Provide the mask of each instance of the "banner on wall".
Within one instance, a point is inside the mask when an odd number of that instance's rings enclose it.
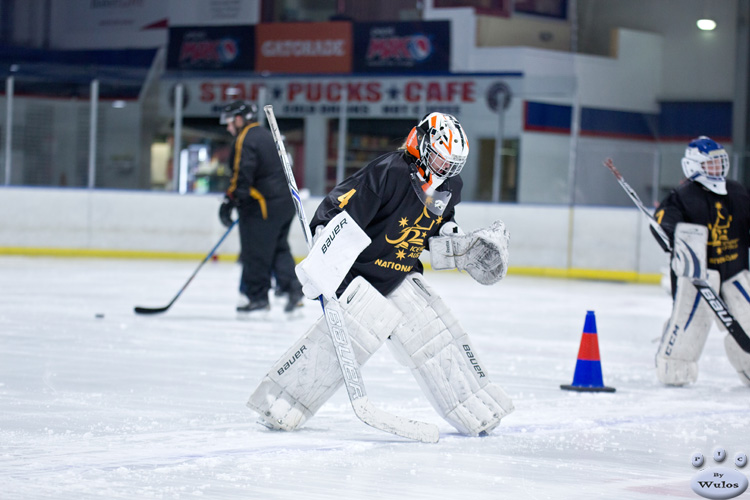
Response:
[[[352,24],[348,22],[327,22],[323,23],[278,23],[260,24],[256,26],[256,70],[260,72],[320,74],[325,73],[350,73],[352,68]]]
[[[260,5],[260,0],[169,0],[169,27],[184,26],[233,25],[246,24],[253,25],[259,23]]]
[[[450,21],[425,21],[423,22],[388,22],[354,23],[353,29],[354,47],[353,70],[357,73],[378,72],[382,73],[429,72],[435,73],[450,72]]]
[[[169,28],[169,39],[167,57],[167,70],[210,70],[233,71],[250,71],[254,70],[255,44],[255,37],[254,26],[231,26],[211,27],[202,26]]]
[[[265,87],[266,104],[272,104],[277,115],[286,118],[295,118],[316,115],[335,117],[339,115],[344,93],[348,96],[346,113],[352,118],[397,118],[421,116],[430,111],[437,110],[455,115],[459,118],[495,115],[498,101],[508,92],[517,95],[522,91],[522,73],[509,73],[493,75],[471,75],[427,77],[335,78],[274,78],[251,80],[211,79],[180,79],[184,86],[184,116],[199,117],[217,117],[224,104],[235,99],[245,99],[257,101],[261,94],[261,89]],[[161,102],[165,113],[172,113],[170,95],[173,85],[160,85],[162,92]]]
[[[104,49],[127,48],[152,48],[162,46],[166,43],[168,21],[169,3],[163,0],[96,0],[73,2],[65,0],[52,0],[50,5],[52,22],[50,26],[50,44],[58,49]]]

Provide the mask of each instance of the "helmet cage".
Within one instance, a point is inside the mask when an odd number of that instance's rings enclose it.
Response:
[[[445,157],[428,143],[424,146],[424,153],[420,158],[438,178],[448,178],[459,174],[463,168],[466,162],[466,157]]]

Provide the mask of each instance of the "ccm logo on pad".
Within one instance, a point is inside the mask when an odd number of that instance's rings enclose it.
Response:
[[[325,254],[327,250],[331,245],[336,236],[343,229],[343,225],[347,224],[347,219],[343,218],[336,226],[334,226],[325,240],[321,248],[323,254]]]

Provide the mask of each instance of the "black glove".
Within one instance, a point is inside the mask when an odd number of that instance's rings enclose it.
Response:
[[[219,218],[222,224],[227,228],[231,226],[234,222],[232,218],[232,212],[236,205],[228,196],[225,196],[220,206],[219,213]]]

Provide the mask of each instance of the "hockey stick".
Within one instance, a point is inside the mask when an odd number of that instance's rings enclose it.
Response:
[[[435,443],[439,438],[439,431],[436,425],[408,419],[391,414],[377,408],[370,402],[365,390],[360,367],[356,360],[350,337],[346,329],[341,308],[336,297],[325,297],[321,295],[319,298],[348,394],[352,406],[357,417],[369,426],[416,441]],[[266,105],[264,109],[287,179],[288,185],[308,248],[312,248],[313,240],[291,166],[289,161],[273,110],[272,105]]]
[[[714,313],[744,351],[750,353],[750,338],[741,326],[730,313],[725,303],[718,294],[711,287],[706,280],[696,277],[687,276]],[[613,174],[631,199],[642,212],[646,215],[651,226],[668,249],[672,252],[672,245],[669,238],[654,217],[645,207],[636,193],[627,183],[614,165],[613,160],[609,158],[603,163]]]
[[[638,208],[646,215],[649,223],[671,253],[672,250],[672,246],[669,238],[662,228],[651,213],[642,202],[635,191],[631,187],[616,168],[611,158],[607,158],[603,164],[613,173],[619,183]]]
[[[152,314],[161,313],[167,311],[175,302],[197,274],[202,267],[215,253],[219,247],[237,223],[236,219],[228,228],[221,238],[205,257],[186,282],[170,302],[166,306],[157,308],[151,308],[139,306],[135,306],[134,311],[138,314]]]

